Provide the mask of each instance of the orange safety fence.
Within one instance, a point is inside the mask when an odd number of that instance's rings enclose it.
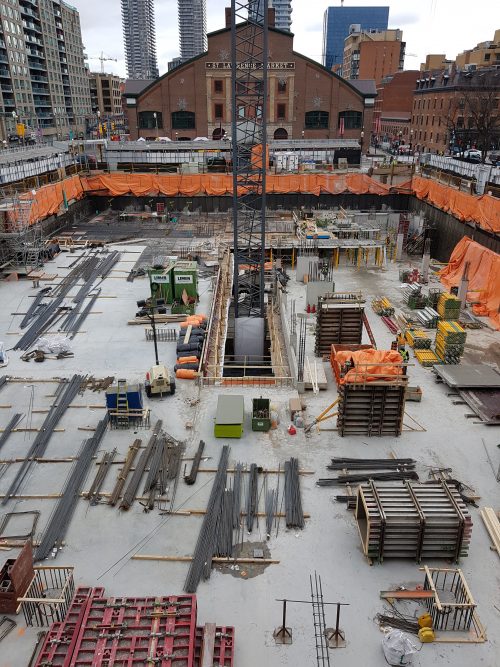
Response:
[[[463,222],[474,222],[486,231],[500,233],[500,200],[488,194],[477,196],[455,190],[455,189],[432,180],[414,176],[412,184],[413,190],[419,199],[427,201],[443,211],[450,213]]]
[[[470,291],[467,298],[478,303],[472,307],[475,315],[488,316],[496,328],[500,330],[500,255],[486,248],[467,237],[463,237],[453,250],[448,266],[441,270],[439,275],[442,283],[449,289],[454,286],[458,286],[463,276],[466,263],[468,263],[468,287]]]
[[[339,369],[346,366],[346,362],[350,369],[343,375],[335,373],[337,377],[340,377],[340,384],[361,383],[383,381],[392,381],[395,377],[404,375],[402,365],[403,359],[399,352],[391,350],[386,351],[369,348],[358,350],[347,350],[337,351],[332,362],[336,364]]]
[[[232,194],[232,174],[136,174],[112,173],[84,177],[76,175],[59,182],[41,187],[34,193],[25,193],[21,198],[27,201],[32,200],[30,219],[31,224],[60,212],[64,203],[80,199],[86,195],[111,196],[129,195],[140,196],[194,196],[198,195],[223,196]],[[268,175],[266,180],[268,193],[275,194],[297,193],[318,195],[323,194],[339,194],[345,192],[357,194],[373,194],[386,195],[390,193],[390,188],[364,174],[341,174],[337,175],[319,174],[298,174],[296,175]]]

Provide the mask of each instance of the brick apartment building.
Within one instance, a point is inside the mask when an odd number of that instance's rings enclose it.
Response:
[[[410,131],[415,149],[421,152],[447,152],[453,144],[464,148],[476,146],[477,132],[474,127],[474,122],[464,101],[464,96],[477,97],[486,96],[492,93],[493,101],[492,114],[500,115],[500,69],[492,68],[469,71],[450,70],[421,72],[417,78],[414,96]],[[500,139],[500,129],[498,127],[496,135],[492,137],[492,144],[497,146]]]
[[[404,70],[405,44],[402,40],[402,31],[397,28],[383,31],[354,31],[345,39],[342,72],[342,76],[347,79],[375,79],[377,86],[385,76]]]
[[[374,121],[372,131],[372,136],[377,143],[386,142],[397,142],[408,144],[412,143],[411,128],[411,122],[415,84],[420,75],[420,70],[407,70],[402,72],[397,72],[385,77],[377,87],[377,96],[374,109]]]
[[[360,139],[363,128],[371,129],[376,88],[373,81],[348,82],[319,64],[293,51],[293,34],[270,27],[268,36],[270,57],[268,83],[268,139],[329,139],[333,138]],[[175,140],[193,139],[199,136],[217,139],[231,134],[231,32],[226,13],[226,27],[208,35],[208,50],[167,73],[136,94],[125,92],[125,105],[131,139],[165,137]]]

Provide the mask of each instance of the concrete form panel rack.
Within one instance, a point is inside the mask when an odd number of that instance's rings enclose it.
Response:
[[[349,304],[340,304],[325,300],[320,299],[318,303],[315,352],[316,356],[323,357],[329,357],[332,345],[336,344],[357,345],[361,344],[363,329],[363,321],[364,307],[357,303]]]
[[[381,562],[386,558],[412,558],[419,562],[423,559],[446,558],[456,562],[467,555],[472,531],[472,520],[464,503],[455,487],[444,482],[421,484],[407,481],[399,485],[384,485],[371,482],[358,487],[355,515],[365,555],[369,558]]]
[[[400,436],[402,431],[405,404],[406,384],[402,383],[368,383],[364,384],[339,384],[338,389],[339,402],[337,424],[338,431],[340,436],[352,435],[379,436],[385,435],[394,436]]]

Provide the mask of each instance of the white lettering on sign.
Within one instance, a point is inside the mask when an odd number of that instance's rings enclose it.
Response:
[[[189,275],[176,275],[175,278],[175,283],[178,284],[189,284],[193,283],[193,276]]]
[[[268,62],[268,70],[295,70],[295,61],[290,62]],[[205,65],[206,69],[227,70],[231,69],[231,62],[206,62]],[[262,69],[262,63],[254,62],[250,63],[237,63],[237,69],[248,70],[253,69],[257,70]]]
[[[151,282],[154,283],[163,284],[170,283],[170,277],[167,273],[167,275],[163,275],[157,274],[159,275],[152,275],[151,278]]]

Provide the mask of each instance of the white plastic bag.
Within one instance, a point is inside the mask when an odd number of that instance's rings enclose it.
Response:
[[[4,343],[0,342],[0,367],[4,367],[7,366],[9,360],[6,352]]]
[[[382,645],[385,657],[390,666],[412,665],[412,655],[418,651],[417,647],[411,642],[409,635],[397,629],[393,629],[383,638]]]
[[[48,354],[57,354],[71,352],[71,342],[69,338],[63,335],[54,335],[52,336],[40,337],[33,348]]]

